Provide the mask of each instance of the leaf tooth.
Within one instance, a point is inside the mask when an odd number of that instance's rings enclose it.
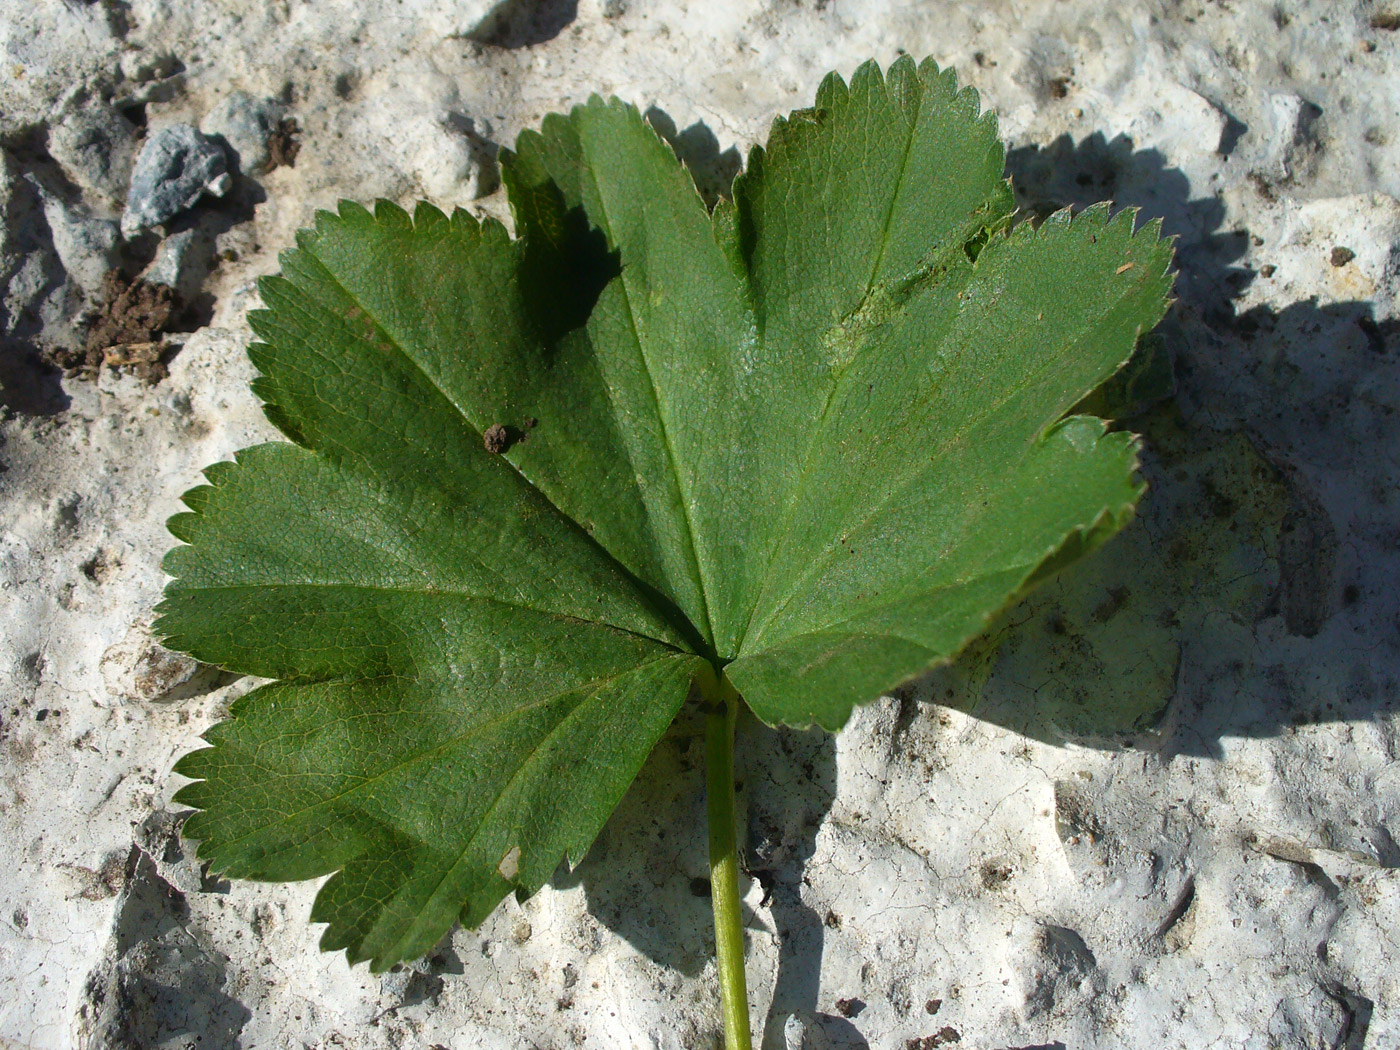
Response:
[[[976,123],[980,123],[992,110],[983,111],[980,94],[975,87],[969,84],[960,86],[955,71],[951,67],[938,77],[940,82],[946,80],[949,85],[949,95],[956,105],[964,107],[967,114]]]
[[[761,181],[766,166],[767,150],[763,145],[754,145],[749,152],[746,165],[736,180],[736,186],[741,180],[745,183]]]
[[[323,235],[328,231],[348,225],[357,217],[362,215],[368,218],[369,212],[363,205],[347,200],[342,200],[337,203],[336,210],[319,209],[315,212],[311,226],[298,231],[296,243],[302,250],[308,250]]]
[[[447,223],[452,232],[467,237],[483,238],[494,229],[506,230],[499,220],[487,215],[477,217],[459,204],[453,207],[452,212],[447,218]],[[506,233],[506,239],[510,240],[510,235]]]
[[[935,102],[946,102],[954,106],[963,106],[970,110],[968,115],[974,118],[981,112],[980,99],[975,89],[970,86],[961,87],[956,71],[952,66],[940,69],[935,65],[932,71],[934,75],[926,77],[922,84],[927,98]]]
[[[397,232],[412,232],[413,224],[410,214],[397,204],[391,201],[383,199],[377,199],[374,204],[372,223]],[[354,225],[350,221],[345,225]]]
[[[823,79],[816,94],[814,109],[833,109],[845,103],[849,96],[850,92],[846,83],[838,72],[829,72]],[[861,68],[872,63],[867,62]]]
[[[260,279],[260,290],[263,282],[304,266],[306,257],[313,252],[323,227],[318,223],[316,228],[304,228],[297,231],[294,240],[294,246],[278,253],[279,273]]]
[[[590,94],[585,102],[572,107],[566,118],[559,114],[566,124],[571,124],[580,115],[590,110],[601,111],[616,107],[636,109],[614,96],[605,97],[600,93],[595,91]]]
[[[275,316],[271,310],[264,308],[249,311],[247,318],[250,327],[257,338],[265,341],[269,337],[264,333],[275,330]],[[259,281],[258,287],[260,296],[266,301],[264,294],[266,287],[262,282],[268,279],[264,278]],[[249,352],[257,343],[256,341],[249,346]]]
[[[559,137],[562,133],[566,133],[570,125],[570,115],[554,112],[546,115],[542,121],[538,133],[531,128],[522,133],[518,140],[518,144],[530,143],[538,148],[546,140],[553,137]],[[570,114],[581,110],[583,106],[575,106]]]
[[[883,90],[885,86],[885,80],[878,62],[873,59],[868,59],[857,67],[853,74],[849,83],[849,94],[855,94],[862,91],[871,90]]]
[[[1105,225],[1106,229],[1111,230],[1116,233],[1121,231],[1126,233],[1128,239],[1132,239],[1141,208],[1135,205],[1130,205],[1121,208],[1117,212],[1112,214],[1110,219]],[[1107,214],[1112,208],[1111,202],[1101,202],[1092,207],[1102,207]]]
[[[484,243],[495,244],[509,242],[511,238],[510,233],[500,220],[489,216],[479,222],[467,213],[463,212],[467,219],[472,222],[478,235]]]
[[[926,56],[918,65],[918,72],[921,78],[930,82],[947,76],[955,87],[958,82],[956,71],[951,65],[947,67],[941,67],[933,56]]]
[[[257,399],[265,405],[275,403],[275,387],[266,376],[259,375],[252,380],[250,384],[251,391]],[[249,348],[249,355],[255,364],[264,359],[268,347],[266,343],[259,342],[252,344]]]
[[[916,63],[912,55],[905,53],[899,55],[889,66],[885,76],[887,80],[893,75],[905,76],[911,74],[917,76],[921,71],[921,65]],[[938,75],[941,71],[931,57],[925,59],[922,65],[927,66],[932,63],[933,72]],[[880,69],[876,60],[872,58],[866,64],[874,65],[877,71]]]
[[[207,508],[215,493],[216,488],[215,484],[198,484],[182,494],[180,498],[193,513],[202,514]],[[202,472],[206,478],[210,478],[210,469],[219,464],[212,464]]]
[[[240,466],[248,461],[260,458],[259,454],[255,450],[264,446],[251,446],[237,451],[234,459],[217,461],[205,467],[202,472],[210,483],[211,489],[225,487],[233,478]]]
[[[1071,209],[1064,209],[1070,212],[1069,227],[1076,228],[1086,226],[1096,226],[1116,231],[1115,224],[1121,227],[1122,215],[1129,209],[1122,209],[1116,216],[1112,210],[1112,201],[1100,201],[1089,205],[1076,213]],[[1132,228],[1130,219],[1128,229]]]
[[[926,86],[921,80],[918,70],[911,56],[905,54],[897,58],[889,67],[884,79],[884,90],[899,108],[907,114],[910,107],[918,105],[920,97],[926,93]],[[879,68],[877,64],[874,71],[878,76]],[[934,78],[936,82],[941,74]],[[853,87],[856,78],[853,77]]]
[[[165,522],[167,530],[177,539],[186,544],[192,543],[201,525],[201,514],[195,511],[187,511],[171,515]],[[172,564],[169,557],[178,547],[168,551],[162,562],[162,569],[171,575],[176,575],[171,569]],[[184,498],[188,500],[188,492]]]
[[[170,613],[172,609],[169,598],[165,598],[154,607],[155,617],[152,622],[151,628],[153,635],[164,643],[166,639],[171,637],[176,633],[171,624]],[[167,559],[170,552],[167,552]]]
[[[227,742],[234,732],[233,719],[229,718],[208,727],[199,738],[206,746],[187,752],[178,759],[172,768],[174,772],[197,783],[207,782],[209,773],[208,762],[218,757],[216,749],[219,744]],[[179,800],[182,804],[193,805],[203,813],[208,807],[192,801],[192,797],[202,797],[202,790],[193,784],[182,785],[177,794],[185,794],[185,798]],[[208,821],[209,817],[203,817],[200,822]]]
[[[1163,220],[1159,215],[1150,219],[1139,227],[1134,236],[1156,241],[1163,240],[1162,234]],[[1173,245],[1177,239],[1177,235],[1172,235],[1167,241]]]
[[[294,243],[300,249],[305,250],[314,243],[320,233],[340,221],[337,213],[326,209],[317,209],[313,216],[311,225],[297,230],[294,236]],[[292,253],[294,249],[288,249],[279,254],[279,262],[285,262],[286,257]],[[343,211],[350,202],[341,200],[340,205]]]
[[[197,782],[205,780],[198,773],[198,763],[193,759],[202,752],[210,750],[207,746],[187,753],[177,760],[172,767],[172,772]],[[187,784],[180,787],[172,796],[172,801],[180,805],[186,805],[203,811],[203,807],[197,805],[198,792],[190,790],[194,784]],[[186,827],[185,832],[194,838],[192,829]],[[196,817],[192,815],[188,820],[193,821]]]
[[[511,166],[515,158],[528,149],[539,149],[544,140],[544,136],[541,131],[534,128],[525,128],[517,135],[515,150],[502,150],[502,159],[506,166]],[[551,118],[563,119],[561,115],[554,113],[549,113],[542,122],[541,126],[546,132],[555,125]]]
[[[425,200],[421,200],[416,203],[412,216],[412,224],[415,232],[433,230],[447,223],[449,219],[441,210],[431,203]]]
[[[336,212],[323,211],[319,214],[325,216],[328,224],[335,225],[342,223],[348,225],[359,225],[364,228],[373,224],[374,218],[369,208],[359,202],[344,199],[338,202]]]

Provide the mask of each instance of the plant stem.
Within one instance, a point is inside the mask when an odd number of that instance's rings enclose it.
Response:
[[[726,1050],[751,1050],[741,906],[738,887],[734,778],[734,734],[739,698],[727,680],[720,676],[711,689],[701,688],[707,702],[705,729],[706,789],[712,900],[715,926],[717,959],[723,1006]]]

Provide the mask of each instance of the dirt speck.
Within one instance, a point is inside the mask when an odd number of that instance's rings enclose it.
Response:
[[[105,550],[99,550],[83,562],[80,567],[83,574],[89,580],[99,585],[105,583],[121,566],[121,559]]]
[[[483,443],[487,452],[493,454],[501,454],[508,450],[512,443],[508,429],[503,424],[497,423],[488,427],[483,433]]]
[[[980,870],[980,877],[983,887],[993,891],[999,889],[1011,880],[1014,874],[1014,867],[1005,859],[987,860],[982,864]]]
[[[1330,256],[1330,262],[1333,267],[1343,267],[1355,258],[1355,252],[1346,247],[1341,246],[1337,246],[1332,249]]]
[[[267,171],[280,167],[292,167],[299,152],[300,146],[299,136],[300,130],[296,121],[290,117],[281,121],[278,126],[269,136],[267,140],[268,160]]]
[[[75,893],[71,896],[91,901],[98,901],[116,896],[125,886],[129,873],[128,857],[126,851],[115,851],[107,854],[99,868],[95,870],[78,865],[60,865],[75,882]]]
[[[1370,24],[1372,28],[1385,31],[1392,32],[1400,30],[1400,13],[1390,12],[1382,12],[1374,15],[1371,19]]]
[[[906,1050],[935,1050],[939,1047],[961,1041],[961,1033],[956,1029],[950,1026],[945,1026],[936,1033],[922,1038],[915,1038],[908,1040],[905,1044]]]
[[[1263,200],[1272,202],[1277,198],[1271,181],[1262,173],[1255,171],[1248,174],[1247,180]]]

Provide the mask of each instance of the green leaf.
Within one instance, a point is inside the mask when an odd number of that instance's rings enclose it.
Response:
[[[323,943],[382,968],[427,950],[456,919],[478,924],[512,888],[528,894],[585,851],[697,680],[723,674],[765,722],[839,728],[855,705],[952,656],[1025,587],[1095,548],[1126,522],[1139,495],[1135,440],[1071,409],[1118,370],[1166,308],[1170,246],[1103,206],[1014,228],[995,121],[949,72],[903,60],[823,82],[815,107],[779,120],[726,201],[709,214],[688,174],[632,106],[596,99],[523,135],[502,168],[520,234],[421,204],[412,216],[389,204],[322,214],[264,286],[252,352],[269,418],[295,443],[260,446],[213,468],[176,519],[161,629],[171,645],[217,665],[280,680],[248,695],[177,769],[194,780],[177,798],[200,810],[186,826],[214,867],[236,877],[297,880],[331,873],[312,916],[329,924]]]

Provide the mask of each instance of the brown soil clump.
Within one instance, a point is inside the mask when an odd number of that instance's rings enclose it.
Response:
[[[103,365],[127,369],[147,383],[154,384],[169,375],[166,364],[171,348],[161,337],[170,327],[181,309],[177,294],[168,286],[128,280],[116,269],[105,276],[102,305],[86,319],[87,329],[82,348],[57,350],[49,356],[68,378],[94,379]]]

